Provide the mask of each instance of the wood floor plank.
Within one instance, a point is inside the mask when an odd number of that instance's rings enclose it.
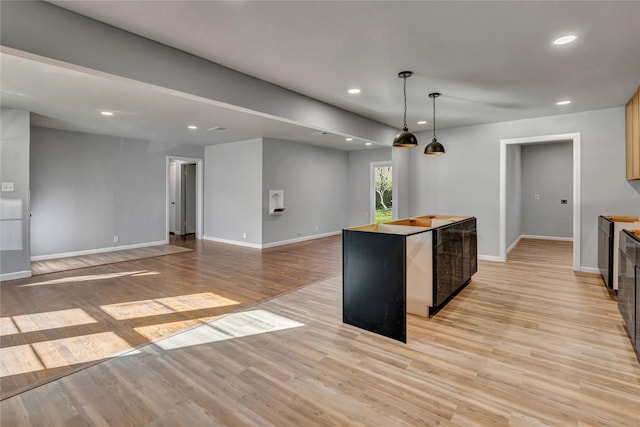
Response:
[[[33,261],[31,264],[32,275],[39,275],[95,266],[147,258],[174,254],[191,251],[192,249],[181,246],[166,244],[141,248],[129,249],[117,251],[94,254],[37,261]]]
[[[562,266],[542,263],[541,250],[560,251],[553,241],[530,246],[533,262],[527,265],[525,253],[520,261],[501,263],[481,262],[472,282],[448,305],[431,319],[408,315],[408,343],[403,344],[342,323],[341,277],[337,275],[197,326],[199,332],[186,331],[25,392],[0,402],[2,425],[129,425],[322,426],[326,425],[381,426],[606,426],[637,427],[640,423],[640,364],[623,327],[616,303],[597,276],[575,272]],[[233,337],[222,340],[203,340],[209,333],[212,338],[221,331],[231,331]],[[296,326],[275,329],[277,323]]]
[[[337,274],[341,271],[341,236],[336,236],[281,247],[259,250],[207,241],[174,239],[171,245],[146,248],[60,260],[64,265],[70,262],[76,269],[5,282],[0,287],[0,353],[2,357],[0,387],[2,398],[64,374],[218,317]],[[108,261],[116,263],[80,268],[76,267]],[[51,259],[49,267],[54,269],[57,261]]]

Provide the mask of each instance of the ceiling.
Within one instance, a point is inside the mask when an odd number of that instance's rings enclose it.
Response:
[[[414,74],[407,82],[409,130],[416,132],[432,129],[432,105],[427,93],[437,91],[443,94],[437,101],[437,128],[447,128],[623,106],[640,83],[640,2],[442,2],[386,1],[319,2],[221,1],[180,2],[131,1],[123,2],[51,1],[50,3],[187,52],[396,128],[402,127],[402,80],[397,77],[398,71],[411,70]],[[21,96],[9,92],[30,92],[28,97],[38,108],[34,121],[44,125],[104,133],[104,122],[81,115],[101,109],[106,95],[122,102],[123,112],[132,107],[142,115],[121,126],[141,138],[172,134],[167,127],[176,125],[184,142],[202,145],[261,136],[323,144],[347,150],[364,148],[363,140],[345,146],[344,135],[325,135],[320,142],[310,129],[227,109],[212,101],[166,93],[136,82],[87,74],[82,77],[86,85],[76,93],[71,85],[63,86],[68,77],[44,72],[24,59],[8,60],[2,55],[2,101],[19,104]],[[199,132],[185,133],[183,123],[199,115],[221,119],[210,126],[222,125],[232,130],[217,134]],[[48,105],[58,100],[60,91],[74,94],[63,112],[53,116]],[[575,43],[554,47],[552,40],[569,32],[578,35]],[[33,69],[36,86],[28,82],[13,88],[14,78]],[[347,89],[355,87],[363,91],[357,95],[348,95]],[[556,106],[556,101],[571,99],[570,105]],[[30,107],[24,98],[22,108]]]

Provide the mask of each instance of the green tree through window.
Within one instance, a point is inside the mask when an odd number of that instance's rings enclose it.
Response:
[[[376,199],[375,203],[376,215],[376,223],[388,221],[392,219],[392,166],[377,166],[375,169],[375,187]]]

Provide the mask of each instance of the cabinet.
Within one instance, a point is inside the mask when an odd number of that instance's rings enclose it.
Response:
[[[614,272],[613,267],[613,251],[614,229],[614,222],[608,218],[603,216],[599,216],[598,221],[598,266],[601,275],[607,287],[613,288],[613,276]]]
[[[618,307],[622,317],[624,325],[632,344],[638,353],[640,353],[640,241],[640,231],[623,230],[620,234],[620,260],[618,274],[618,281],[619,285],[618,294]]]
[[[348,228],[343,230],[343,322],[406,343],[406,323],[407,313],[426,317],[433,315],[442,308],[471,281],[471,277],[477,270],[477,225],[475,217],[458,217],[439,215],[432,215]]]
[[[626,176],[627,180],[640,180],[640,87],[631,98],[627,104],[625,110],[626,151]]]
[[[459,290],[477,270],[477,244],[476,221],[474,217],[470,219],[447,227],[437,229],[433,231],[435,261],[433,299],[433,312],[446,303],[450,298],[456,294]]]

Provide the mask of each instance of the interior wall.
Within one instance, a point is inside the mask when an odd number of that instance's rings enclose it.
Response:
[[[161,145],[149,141],[33,127],[31,131],[31,256],[47,256],[84,251],[109,249],[118,246],[153,244],[165,241],[166,155],[187,155],[202,158],[202,148],[197,147],[174,149],[166,149]],[[118,242],[114,243],[114,236],[118,236]]]
[[[481,125],[438,130],[438,138],[446,148],[448,154],[432,159],[419,153],[412,156],[411,177],[414,186],[411,192],[411,212],[415,215],[426,212],[475,215],[478,220],[478,249],[480,255],[497,258],[499,254],[500,139],[580,132],[581,136],[581,258],[581,267],[597,268],[597,217],[602,214],[615,215],[637,215],[640,210],[640,181],[626,181],[625,176],[625,152],[624,107]],[[423,149],[430,135],[422,133],[417,135]],[[424,168],[429,168],[430,180],[420,180]]]
[[[279,242],[321,234],[332,233],[339,231],[346,226],[348,218],[348,160],[349,156],[347,152],[291,142],[265,138],[263,146],[262,181],[262,196],[263,244]],[[269,197],[269,190],[283,190],[285,212],[281,215],[268,215]]]
[[[522,234],[527,235],[566,238],[573,238],[573,142],[563,142],[561,143],[531,144],[522,144]],[[561,204],[562,199],[567,200],[567,204]]]
[[[513,144],[507,146],[507,171],[506,181],[507,213],[507,238],[506,245],[508,249],[515,243],[522,233],[522,216],[523,212],[522,207],[522,145]]]
[[[0,179],[2,183],[13,183],[14,191],[1,191],[0,196],[0,279],[5,280],[23,277],[31,276],[30,259],[29,214],[30,167],[29,163],[30,151],[30,119],[29,112],[19,110],[0,108]]]
[[[411,163],[414,156],[416,156],[416,148],[406,148],[392,147],[392,190],[394,199],[392,209],[392,219],[406,218],[413,215],[411,210],[412,202],[412,193],[420,184],[412,184],[412,178]],[[424,158],[429,156],[422,155]]]
[[[371,202],[370,185],[370,166],[372,162],[392,161],[391,147],[378,149],[355,151],[349,152],[348,157],[348,227],[370,223],[370,206]]]
[[[205,210],[204,215],[204,239],[228,241],[253,246],[260,246],[262,242],[262,215],[263,143],[262,138],[250,140],[209,146],[205,148],[204,187]]]

